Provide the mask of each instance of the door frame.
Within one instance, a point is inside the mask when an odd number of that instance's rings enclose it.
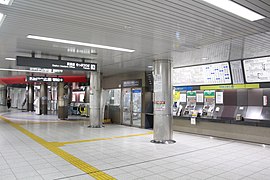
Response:
[[[122,125],[130,126],[135,127],[142,127],[142,115],[143,97],[142,98],[143,94],[143,88],[141,87],[122,87],[121,90],[121,114],[120,118],[121,116],[121,121],[120,121]],[[140,89],[141,91],[141,110],[140,114],[141,120],[139,121],[141,121],[140,125],[134,125],[133,122],[133,102],[132,104],[133,100],[133,94],[132,90],[134,89]],[[130,97],[130,124],[124,123],[124,119],[123,112],[124,114],[123,107],[123,92],[124,94],[123,90],[126,89],[130,89],[131,94]]]

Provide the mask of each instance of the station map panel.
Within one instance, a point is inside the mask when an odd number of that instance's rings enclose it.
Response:
[[[270,57],[263,57],[265,58],[260,58],[244,60],[243,63],[244,67],[245,77],[247,83],[253,83],[258,82],[256,83],[263,82],[270,82]]]
[[[203,65],[195,66],[179,68],[173,70],[173,74],[172,78],[173,82],[173,86],[177,86],[196,85],[201,85],[222,84],[230,84],[231,82],[231,78],[229,64],[228,62],[224,62],[222,63],[209,64]]]

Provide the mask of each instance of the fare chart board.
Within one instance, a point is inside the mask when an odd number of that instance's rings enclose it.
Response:
[[[245,76],[246,82],[249,83],[253,83],[258,82],[256,83],[263,82],[270,82],[270,57],[264,57],[262,58],[251,59],[245,60],[243,61]]]
[[[201,85],[222,84],[230,84],[231,82],[231,78],[229,64],[228,62],[221,62],[223,63],[219,63],[202,65],[188,67],[178,68],[173,70],[173,86],[177,86],[196,85]]]

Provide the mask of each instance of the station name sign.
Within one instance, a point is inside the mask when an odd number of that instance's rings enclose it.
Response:
[[[34,76],[27,76],[26,81],[29,82],[62,82],[64,81],[63,78],[55,77],[50,77]]]
[[[58,69],[67,70],[86,71],[97,71],[97,64],[95,63],[88,63],[72,61],[58,60],[51,59],[39,58],[29,57],[17,56],[16,60],[17,64],[17,66],[25,66],[32,67],[47,68]]]

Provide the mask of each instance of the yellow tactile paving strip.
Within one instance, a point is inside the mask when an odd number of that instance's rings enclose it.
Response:
[[[90,165],[76,157],[63,150],[58,147],[53,143],[48,142],[32,133],[22,127],[18,124],[14,123],[6,118],[2,116],[0,116],[1,119],[24,134],[43,146],[49,150],[62,158],[68,162],[81,170],[86,173],[90,176],[98,180],[109,180],[116,179],[111,176],[105,173]]]
[[[129,137],[144,136],[153,134],[153,132],[147,132],[149,133],[137,134],[133,134],[122,136],[116,136],[108,138],[99,138],[84,140],[69,141],[67,142],[50,142],[56,146],[61,147],[59,146],[63,146],[69,144],[83,143],[86,142],[94,142],[99,141],[110,140],[118,138],[127,138]]]
[[[35,124],[48,124],[57,123],[55,124],[60,123],[84,123],[87,121],[45,121],[37,122],[31,121],[25,122],[25,120],[19,120],[17,121],[16,119],[16,124],[22,125]]]

